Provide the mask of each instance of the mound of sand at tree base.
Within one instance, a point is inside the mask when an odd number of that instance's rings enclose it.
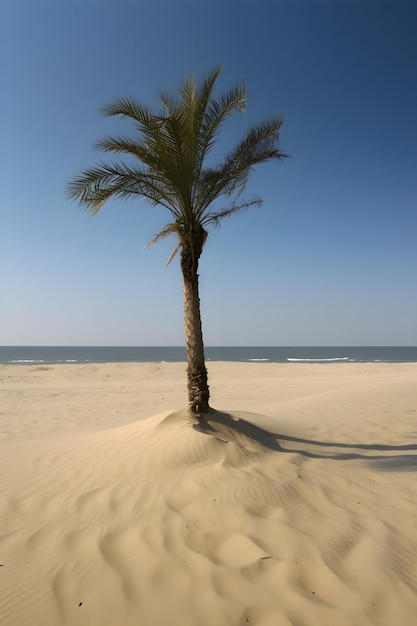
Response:
[[[356,370],[346,365],[307,370],[283,365],[273,371],[283,371],[282,403],[275,387],[259,399],[259,406],[271,406],[270,394],[276,397],[276,416],[236,411],[212,411],[204,421],[191,417],[186,410],[164,412],[149,418],[103,430],[42,430],[42,411],[33,416],[32,431],[26,421],[20,437],[17,422],[14,433],[3,433],[0,464],[0,623],[4,626],[239,626],[250,624],[258,626],[415,626],[417,611],[417,440],[415,390],[416,365]],[[54,376],[55,385],[34,388],[32,399],[54,402],[54,394],[67,388],[62,379],[70,370],[57,366],[50,372],[6,368],[12,377]],[[90,386],[92,404],[114,397],[114,387]],[[235,364],[219,364],[215,373],[232,375]],[[242,377],[240,393],[244,405],[246,382]],[[247,368],[247,383],[255,370]],[[3,385],[11,393],[12,383]]]

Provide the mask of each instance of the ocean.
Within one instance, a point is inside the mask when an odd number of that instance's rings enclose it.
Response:
[[[205,351],[206,361],[220,361],[270,363],[318,363],[383,362],[396,363],[417,362],[417,347],[261,347],[216,347],[206,346]],[[0,348],[0,364],[47,364],[143,362],[186,362],[186,354],[185,347],[65,347],[5,346]]]

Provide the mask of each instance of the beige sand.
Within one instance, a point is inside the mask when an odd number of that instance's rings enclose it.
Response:
[[[240,364],[208,363],[214,411],[207,422],[198,422],[177,408],[185,404],[185,364],[62,365],[49,367],[9,366],[0,367],[0,625],[7,626],[413,626],[417,623],[417,364]]]

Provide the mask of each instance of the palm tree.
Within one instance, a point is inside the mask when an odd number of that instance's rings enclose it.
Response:
[[[250,128],[245,136],[219,163],[215,164],[211,154],[224,121],[234,112],[244,112],[246,105],[246,87],[240,84],[215,100],[213,93],[216,81],[221,71],[220,66],[197,85],[194,75],[184,83],[175,97],[163,92],[159,95],[161,110],[155,113],[135,100],[124,97],[115,98],[102,108],[102,115],[129,118],[136,126],[138,137],[112,136],[100,140],[96,146],[105,153],[127,155],[129,159],[101,163],[96,167],[86,169],[68,184],[68,197],[76,200],[93,214],[97,213],[110,198],[141,198],[168,209],[173,219],[152,240],[151,244],[171,234],[176,234],[178,242],[168,262],[179,250],[184,292],[184,309],[189,407],[193,413],[200,415],[209,412],[209,392],[201,322],[199,293],[198,264],[208,234],[207,227],[211,224],[217,225],[221,219],[261,203],[259,197],[249,201],[239,200],[253,166],[271,159],[283,159],[286,155],[278,149],[279,134],[284,118],[273,118]],[[224,207],[218,207],[219,198],[227,201]]]

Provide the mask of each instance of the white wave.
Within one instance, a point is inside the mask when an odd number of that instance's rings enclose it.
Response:
[[[253,362],[266,362],[270,360],[267,358],[251,358],[247,360]]]
[[[78,361],[75,359],[67,359],[66,358],[65,363],[75,363]]]
[[[11,360],[10,363],[44,363],[44,360],[32,359],[19,359],[15,360]]]
[[[296,362],[324,362],[341,361],[352,360],[348,358],[350,357],[345,357],[323,358],[291,358],[287,357],[287,361]]]

